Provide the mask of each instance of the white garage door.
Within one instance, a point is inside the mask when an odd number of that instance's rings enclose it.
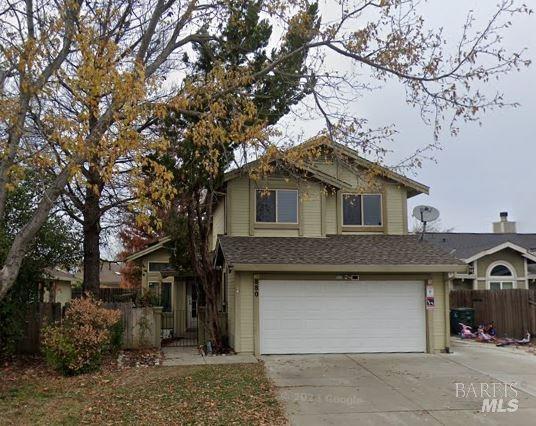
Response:
[[[275,280],[261,280],[259,287],[260,352],[264,354],[401,352],[424,352],[426,343],[425,328],[424,283],[419,281],[324,281],[302,280],[283,281]]]

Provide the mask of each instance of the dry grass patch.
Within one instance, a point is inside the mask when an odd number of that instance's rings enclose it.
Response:
[[[282,424],[286,422],[282,409],[275,396],[273,388],[265,373],[264,366],[260,364],[211,366],[130,368],[122,370],[112,369],[99,373],[74,377],[62,377],[40,366],[32,368],[0,370],[0,411],[2,415],[0,424],[77,424],[81,423],[106,424],[134,423],[139,424],[179,424],[190,423],[213,424]]]

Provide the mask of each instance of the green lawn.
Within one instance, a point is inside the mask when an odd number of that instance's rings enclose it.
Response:
[[[286,420],[262,365],[245,365],[200,366],[192,367],[155,367],[135,368],[67,378],[37,368],[18,371],[0,370],[0,424],[77,424],[81,423],[114,424],[122,423],[149,424],[178,424],[191,423],[214,424],[284,424]]]

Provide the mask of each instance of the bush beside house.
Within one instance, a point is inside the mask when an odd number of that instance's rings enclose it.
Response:
[[[92,371],[98,368],[105,353],[118,349],[120,345],[122,328],[119,324],[121,320],[120,311],[103,308],[102,303],[89,298],[72,300],[66,311],[64,320],[60,323],[49,326],[43,332],[42,348],[48,363],[54,368],[66,375],[73,375]]]

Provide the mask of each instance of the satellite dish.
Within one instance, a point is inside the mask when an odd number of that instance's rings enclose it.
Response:
[[[428,222],[432,222],[438,219],[440,215],[439,211],[435,208],[430,206],[421,205],[414,208],[413,211],[413,217],[422,222],[423,226],[422,232],[419,240],[424,240],[424,236],[426,232],[426,226]]]
[[[416,206],[413,210],[413,217],[420,221],[425,223],[434,221],[438,219],[441,213],[435,208],[430,206],[420,205],[422,206]]]

